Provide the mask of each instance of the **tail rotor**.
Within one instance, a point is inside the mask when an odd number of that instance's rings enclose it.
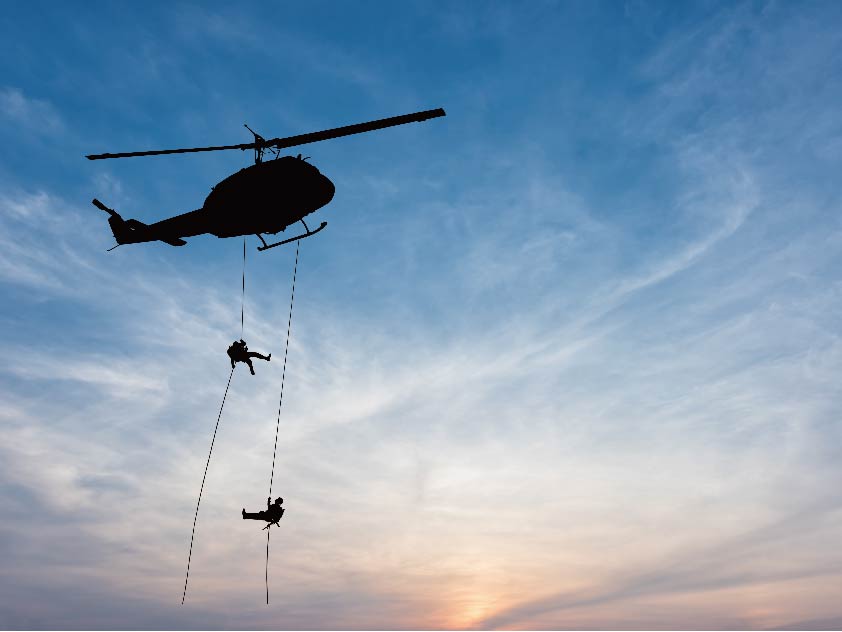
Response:
[[[121,245],[125,243],[130,243],[133,241],[130,236],[132,232],[132,228],[129,223],[124,220],[116,211],[106,206],[98,199],[94,198],[91,203],[101,210],[109,214],[108,221],[117,244],[107,250],[109,252]]]

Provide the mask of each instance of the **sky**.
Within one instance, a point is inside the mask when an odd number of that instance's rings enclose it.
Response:
[[[842,390],[842,192],[842,4],[835,2],[533,2],[36,2],[8,4],[0,16],[0,353],[0,628],[7,629],[675,629],[842,628]],[[240,509],[259,510],[268,496],[295,247],[256,252],[257,238],[247,240],[244,339],[274,359],[234,371],[201,501],[185,605],[181,598],[197,495],[229,369],[226,347],[240,335],[242,239],[198,236],[179,249],[157,242],[118,247],[92,198],[146,223],[200,207],[212,186],[253,159],[240,151],[89,162],[85,154],[250,142],[244,122],[269,139],[439,107],[447,117],[300,148],[337,185],[335,199],[313,217],[329,226],[301,245],[272,493],[283,496],[286,514],[271,538],[268,607],[264,602],[265,538],[259,524],[241,519]]]

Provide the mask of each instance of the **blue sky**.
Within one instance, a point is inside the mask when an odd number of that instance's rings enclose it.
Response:
[[[838,180],[842,163],[842,5],[831,2],[628,2],[429,3],[31,3],[9,6],[0,19],[0,143],[0,277],[3,365],[0,369],[0,628],[146,628],[837,628],[841,626],[842,428],[840,421],[842,215]],[[330,223],[323,233],[302,243],[275,479],[288,511],[272,540],[271,606],[263,604],[263,533],[238,512],[264,503],[270,466],[294,248],[257,253],[249,238],[244,338],[274,359],[233,377],[199,516],[187,604],[179,603],[196,495],[228,369],[225,347],[239,335],[242,240],[195,237],[183,248],[144,243],[106,252],[114,240],[92,197],[145,222],[199,207],[213,184],[252,160],[243,152],[88,162],[87,153],[249,142],[245,122],[267,137],[290,135],[436,107],[446,108],[447,118],[303,147],[338,189],[334,201],[317,215]]]

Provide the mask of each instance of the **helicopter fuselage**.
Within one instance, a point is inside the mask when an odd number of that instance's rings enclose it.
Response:
[[[221,238],[264,233],[276,234],[331,202],[335,192],[334,184],[312,164],[296,157],[284,156],[242,169],[218,183],[207,197],[202,208],[150,224],[144,232],[150,233],[145,241],[166,238],[174,239],[205,234],[211,234]]]

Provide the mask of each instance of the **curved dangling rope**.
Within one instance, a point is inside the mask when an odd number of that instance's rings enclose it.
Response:
[[[286,339],[280,396],[276,426],[276,431],[273,452],[272,468],[271,470],[269,490],[269,498],[271,499],[272,493],[279,427],[285,378],[285,374],[290,336],[292,311],[293,307],[299,255],[300,241],[296,245],[296,254],[293,277]],[[269,545],[269,540],[271,529],[267,529],[266,558],[265,572],[266,594],[266,603],[269,604],[268,577]]]
[[[190,565],[192,558],[192,550],[194,539],[198,513],[206,477],[219,425],[232,378],[234,371],[234,367],[232,367],[228,380],[218,415],[208,455],[198,498],[191,535],[191,539],[188,557],[188,561],[182,600],[182,605],[184,604],[189,576]],[[246,239],[244,235],[243,247],[242,285],[241,306],[241,339],[243,338],[244,332],[244,307],[245,285],[246,251]]]
[[[198,513],[204,486],[219,424],[234,371],[232,367],[228,380],[216,423],[204,472],[196,508],[191,536],[190,547],[189,551],[187,569],[182,599],[182,606],[185,600],[191,560],[192,558],[192,550]]]

